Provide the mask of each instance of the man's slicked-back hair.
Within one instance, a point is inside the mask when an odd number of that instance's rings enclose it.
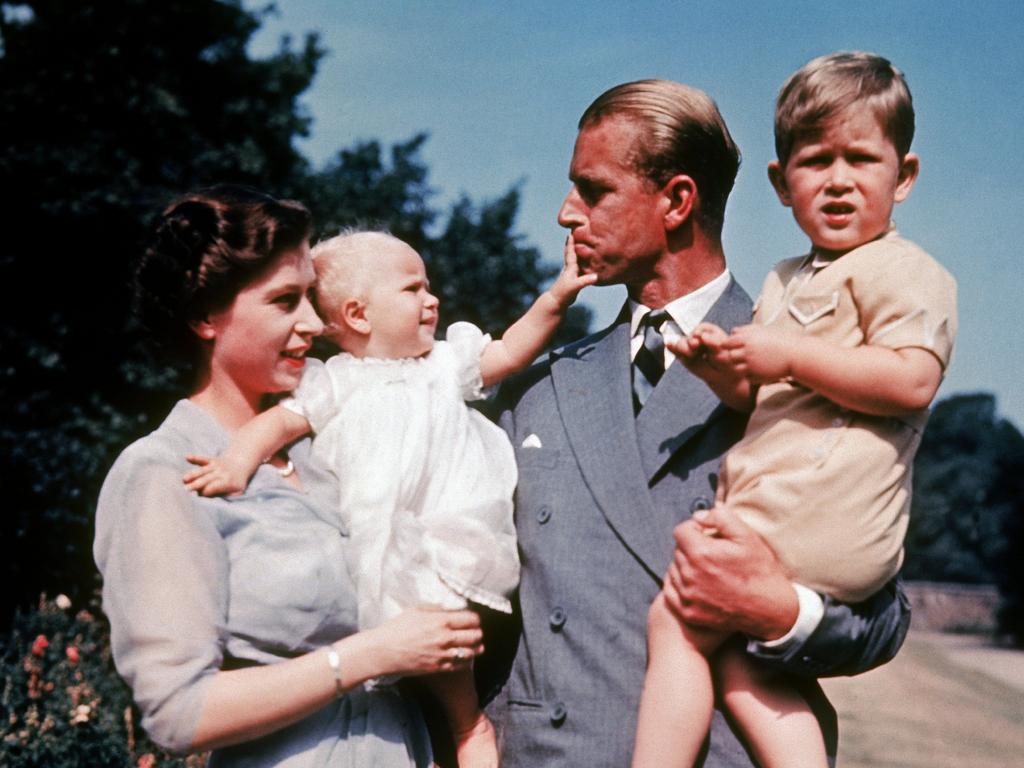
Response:
[[[619,116],[634,120],[642,129],[633,161],[637,172],[659,188],[677,174],[689,175],[697,186],[699,202],[698,216],[703,230],[719,238],[724,220],[725,207],[740,165],[740,154],[714,101],[701,90],[668,80],[648,79],[618,85],[601,94],[585,111],[579,122],[580,131],[608,117]]]
[[[813,59],[792,75],[781,88],[777,102],[775,118],[775,143],[778,161],[785,166],[797,142],[812,140],[838,115],[853,107],[873,110],[887,138],[894,144],[900,159],[909,152],[915,130],[915,120],[912,98],[903,74],[886,59],[875,54],[862,52],[838,52]]]

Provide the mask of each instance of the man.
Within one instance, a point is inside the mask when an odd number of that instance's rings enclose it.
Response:
[[[502,423],[515,445],[520,475],[515,507],[523,570],[518,602],[522,626],[506,683],[487,709],[498,728],[504,766],[628,766],[644,672],[647,611],[668,571],[670,605],[688,622],[748,635],[753,653],[796,675],[853,674],[888,660],[901,645],[910,612],[898,585],[892,584],[865,604],[847,607],[789,582],[768,547],[740,521],[722,510],[709,513],[719,535],[706,537],[688,517],[712,506],[720,456],[742,433],[744,418],[721,405],[706,386],[664,353],[663,336],[687,333],[703,319],[727,328],[750,321],[751,300],[727,273],[720,237],[726,201],[739,166],[739,154],[714,103],[701,91],[667,81],[642,81],[618,86],[601,95],[582,116],[570,170],[571,189],[558,216],[569,230],[583,272],[598,274],[599,284],[625,284],[630,299],[613,326],[554,352],[502,391]],[[751,760],[719,713],[715,716],[704,760],[705,766],[751,766]],[[835,715],[813,681],[806,687],[834,749]]]

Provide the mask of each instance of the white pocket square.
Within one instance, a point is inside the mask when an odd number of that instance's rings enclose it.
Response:
[[[535,434],[532,433],[524,439],[521,445],[522,448],[541,448],[542,444],[540,438]]]

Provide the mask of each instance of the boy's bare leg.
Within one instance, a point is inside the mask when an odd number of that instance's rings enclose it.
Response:
[[[817,719],[804,698],[781,678],[761,669],[739,648],[730,647],[722,651],[715,659],[716,680],[724,706],[736,723],[762,768],[826,768],[828,764],[824,739]]]
[[[495,729],[479,707],[471,668],[455,672],[431,675],[423,678],[424,683],[433,694],[444,710],[453,737],[459,768],[497,768],[499,761]]]
[[[690,768],[697,759],[709,729],[713,708],[714,695],[711,671],[706,655],[712,653],[724,639],[724,635],[684,625],[670,610],[663,596],[659,594],[652,605],[648,617],[648,663],[639,712],[636,745],[632,764],[633,768]]]

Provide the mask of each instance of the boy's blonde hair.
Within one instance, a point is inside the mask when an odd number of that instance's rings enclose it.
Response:
[[[797,142],[811,140],[822,131],[830,120],[853,105],[873,110],[886,136],[893,144],[901,160],[909,151],[914,133],[914,113],[911,94],[902,73],[886,59],[875,54],[862,52],[839,52],[815,58],[791,76],[782,87],[778,97],[775,116],[775,143],[778,160],[782,165],[786,164]]]
[[[371,277],[371,265],[375,243],[379,244],[383,239],[394,239],[389,232],[349,228],[341,231],[338,235],[319,242],[310,250],[316,275],[315,299],[317,309],[326,326],[326,333],[330,336],[340,331],[338,320],[342,315],[344,303],[352,298],[365,300]]]

